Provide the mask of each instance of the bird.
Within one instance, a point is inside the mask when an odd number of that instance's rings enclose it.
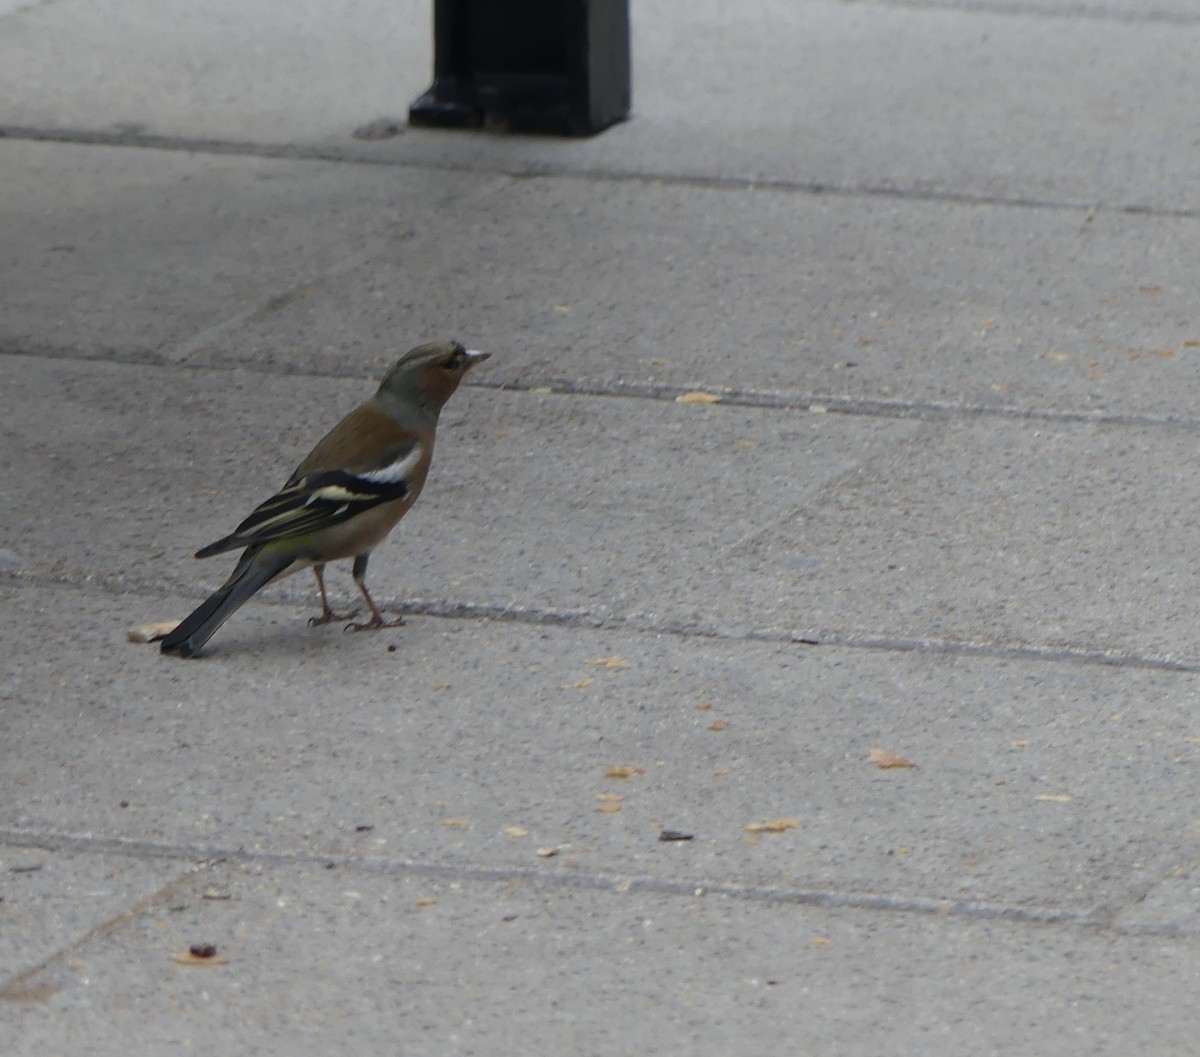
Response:
[[[276,494],[258,506],[231,533],[195,552],[196,559],[244,548],[231,576],[204,602],[161,640],[161,652],[191,658],[236,610],[267,584],[307,567],[314,570],[323,611],[308,622],[314,626],[355,616],[336,613],[329,604],[323,581],[326,563],[353,557],[352,576],[369,609],[370,618],[345,629],[358,631],[403,625],[402,619],[386,620],[367,590],[365,579],[369,555],[407,512],[420,494],[430,468],[439,413],[468,371],[490,357],[491,353],[466,349],[459,341],[434,341],[409,350],[384,376],[375,394],[345,417],[317,443]]]

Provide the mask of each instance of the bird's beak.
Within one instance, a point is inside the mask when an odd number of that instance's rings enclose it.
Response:
[[[492,353],[486,351],[466,350],[465,354],[467,358],[467,368],[468,370],[491,357]]]

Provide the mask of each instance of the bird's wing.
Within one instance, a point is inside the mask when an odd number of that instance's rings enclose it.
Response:
[[[197,551],[195,557],[202,558],[233,549],[304,535],[342,523],[376,506],[403,498],[413,490],[415,477],[427,463],[426,445],[414,438],[394,446],[374,469],[354,472],[346,470],[318,470],[302,475],[294,475],[280,491],[260,505],[229,535]]]

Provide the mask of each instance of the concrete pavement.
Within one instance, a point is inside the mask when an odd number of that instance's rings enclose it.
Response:
[[[1200,9],[1175,1],[634,3],[635,117],[595,139],[577,142],[410,130],[380,142],[353,138],[359,125],[402,112],[430,77],[427,5],[216,4],[186,11],[130,0],[0,3],[0,872],[0,1034],[13,1054],[97,1053],[714,1054],[1188,1054],[1200,1025],[1195,780],[1200,753],[1192,518],[1200,345],[1192,298],[1200,142],[1193,136]],[[366,637],[306,627],[314,590],[302,576],[262,592],[190,663],[125,640],[129,625],[181,617],[229,568],[189,554],[233,526],[408,345],[444,334],[497,353],[446,409],[430,488],[371,564],[376,598],[409,614],[406,628]],[[221,964],[181,965],[172,956],[214,944]],[[918,766],[879,769],[871,750],[894,752]],[[692,389],[720,396],[717,404],[678,403]],[[342,569],[330,579],[341,601],[354,594]]]

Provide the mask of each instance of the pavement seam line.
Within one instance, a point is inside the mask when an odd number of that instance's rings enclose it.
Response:
[[[1200,428],[1200,419],[1086,410],[1058,410],[938,401],[892,400],[711,385],[683,385],[601,380],[591,381],[551,377],[514,383],[483,378],[470,382],[473,388],[491,388],[516,392],[542,392],[546,389],[557,395],[605,396],[675,402],[682,395],[700,389],[720,397],[719,403],[726,406],[820,414],[840,414],[887,418],[935,421],[996,417],[1031,421],[1153,427],[1173,427]]]
[[[820,180],[801,180],[750,174],[733,176],[599,169],[581,170],[547,164],[536,164],[522,167],[484,164],[464,165],[386,155],[364,149],[260,143],[154,134],[106,132],[100,130],[0,125],[0,139],[73,145],[141,149],[295,161],[307,161],[502,176],[518,179],[557,179],[735,190],[770,191],[818,196],[825,195],[856,198],[885,198],[956,205],[1074,212],[1092,215],[1107,213],[1178,219],[1200,219],[1200,209],[1158,206],[1142,202],[1113,203],[1093,200],[1043,198],[907,186],[839,184]]]
[[[991,16],[1006,16],[1052,20],[1066,20],[1085,19],[1089,21],[1157,25],[1163,24],[1187,26],[1200,22],[1199,16],[1164,9],[1136,12],[1106,9],[1083,3],[1070,4],[1052,10],[1034,4],[996,0],[976,0],[969,8],[965,8],[960,0],[873,0],[870,6],[914,11],[951,12],[958,14],[983,14]],[[864,7],[868,4],[855,4]]]
[[[1036,422],[1195,430],[1200,429],[1200,417],[1192,417],[1081,410],[1060,410],[938,401],[892,400],[711,385],[699,387],[716,396],[722,406],[806,414],[837,414],[900,420],[945,421],[997,418]],[[199,363],[174,359],[171,352],[105,350],[105,356],[84,355],[69,349],[28,350],[0,345],[0,356],[88,365],[142,366],[228,373],[234,371],[280,378],[312,378],[378,380],[376,375],[348,367],[299,371],[279,370],[270,365],[229,361]],[[464,381],[463,388],[493,390],[525,394],[593,397],[671,402],[699,388],[695,385],[631,382],[623,380],[575,380],[555,376],[524,378],[519,381],[482,379]],[[210,329],[214,332],[224,330],[227,323],[217,323]]]
[[[578,889],[674,896],[719,896],[744,902],[815,906],[830,909],[851,909],[1021,923],[1097,928],[1093,912],[1038,906],[866,893],[846,893],[827,889],[666,879],[649,876],[572,872],[553,873],[533,867],[510,866],[457,865],[410,859],[319,854],[315,852],[192,846],[152,841],[37,832],[19,829],[0,829],[0,845],[47,850],[116,855],[145,859],[187,860],[206,868],[220,863],[293,864],[340,867],[372,874],[485,883],[503,883],[518,879],[533,886],[557,889]],[[100,928],[112,928],[163,897],[163,893],[195,874],[193,870]],[[95,931],[66,950],[75,950],[93,936]]]
[[[883,652],[922,654],[1189,673],[1200,672],[1200,659],[1179,658],[1117,649],[1085,649],[1077,647],[961,640],[830,629],[753,628],[734,630],[696,621],[660,619],[648,614],[606,614],[589,609],[565,610],[505,603],[491,603],[449,599],[391,598],[380,602],[381,609],[403,615],[455,620],[484,620],[541,627],[575,628],[700,640],[794,645],[803,648],[829,647]],[[159,597],[168,592],[183,593],[201,599],[207,592],[164,581],[138,581],[123,577],[85,573],[53,573],[11,568],[0,575],[0,583],[9,582],[35,587],[40,584],[83,590],[97,588],[106,593]],[[295,607],[302,604],[308,593],[286,589],[258,598],[259,604]]]
[[[28,1000],[25,985],[58,962],[81,949],[91,942],[107,935],[139,916],[152,907],[169,899],[180,886],[191,881],[198,870],[194,865],[157,890],[84,933],[80,938],[54,952],[35,965],[22,971],[10,978],[0,986],[0,1001],[19,1003]],[[60,849],[48,848],[44,850],[77,850],[65,846]],[[43,847],[40,845],[23,845],[27,847]],[[78,849],[85,852],[89,849]]]

